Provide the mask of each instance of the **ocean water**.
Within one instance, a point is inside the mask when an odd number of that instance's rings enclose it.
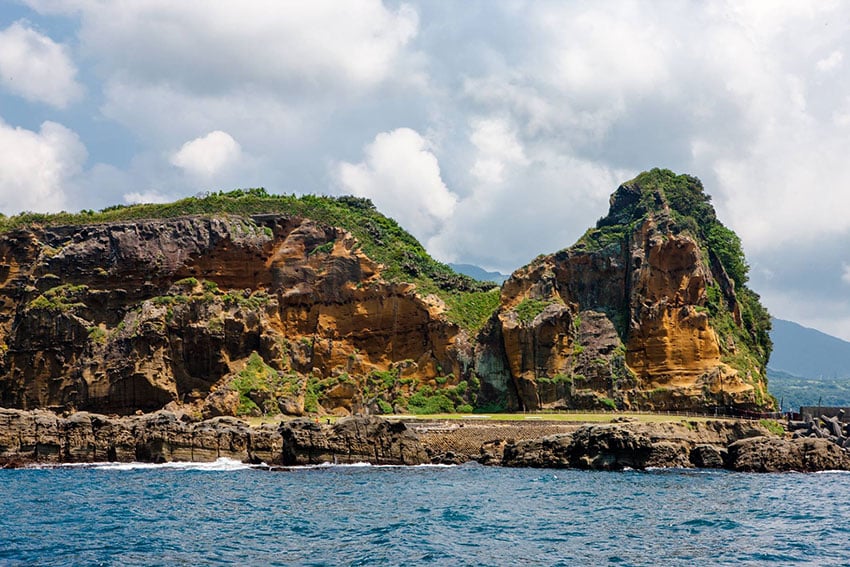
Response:
[[[303,468],[277,472],[253,469],[230,460],[210,464],[132,465],[0,470],[0,565],[676,565],[850,565],[850,473],[746,474],[715,471],[670,470],[610,472],[490,468],[476,465],[408,467],[343,466]]]

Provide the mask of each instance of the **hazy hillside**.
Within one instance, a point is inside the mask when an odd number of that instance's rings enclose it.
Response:
[[[801,405],[850,406],[850,343],[813,329],[807,328],[793,322],[773,318],[773,328],[771,335],[774,345],[768,368],[769,390],[781,403],[784,410],[797,410]]]
[[[774,346],[768,365],[772,369],[798,376],[828,380],[843,378],[850,379],[850,343],[816,330],[804,327],[796,323],[774,318],[771,336]]]
[[[481,281],[492,281],[501,284],[510,276],[499,272],[487,271],[478,266],[469,264],[459,264],[449,263],[448,265],[457,272],[463,274]]]
[[[850,380],[824,380],[816,378],[803,378],[778,370],[767,368],[768,389],[782,405],[783,411],[793,410],[798,411],[801,406],[850,406]]]

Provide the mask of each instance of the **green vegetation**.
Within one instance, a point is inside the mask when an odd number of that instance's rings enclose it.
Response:
[[[97,212],[88,210],[77,213],[44,214],[27,212],[11,217],[0,217],[0,233],[31,225],[49,226],[90,224],[132,220],[172,218],[189,215],[249,215],[267,213],[278,213],[309,218],[329,226],[340,227],[354,234],[367,256],[384,265],[382,275],[387,281],[416,283],[419,294],[436,293],[449,307],[448,318],[472,332],[477,331],[495,310],[498,303],[498,294],[492,282],[481,282],[457,273],[448,266],[433,259],[416,239],[393,220],[378,212],[370,200],[351,196],[331,197],[308,195],[299,196],[270,194],[262,188],[209,193],[164,204],[115,205]],[[255,226],[252,221],[242,220],[243,228],[267,236],[271,236],[271,228]],[[327,253],[332,250],[333,241],[317,246],[311,253]],[[183,283],[188,285],[193,278],[187,278]]]
[[[89,340],[95,343],[101,344],[106,343],[107,339],[107,333],[104,329],[99,326],[93,326],[88,329],[88,334]]]
[[[448,319],[473,333],[478,332],[498,308],[500,300],[500,290],[498,286],[486,291],[475,291],[460,293],[446,294],[444,300],[449,308],[447,315]]]
[[[330,241],[315,247],[309,254],[311,256],[318,254],[329,254],[333,249],[334,245],[334,241]]]
[[[410,377],[400,378],[401,369],[397,367],[384,371],[374,370],[361,382],[364,400],[384,414],[392,414],[395,407],[414,414],[451,413],[458,411],[472,411],[477,390],[471,391],[468,381],[461,381],[453,385],[456,379],[454,374],[434,377],[434,384],[421,383],[418,379]],[[323,389],[323,383],[319,382],[319,389]]]
[[[237,413],[241,415],[253,414],[258,412],[263,414],[270,413],[279,413],[277,399],[282,398],[293,397],[298,394],[301,384],[300,378],[294,374],[286,374],[278,371],[268,365],[258,353],[253,352],[248,359],[245,367],[230,383],[229,387],[238,392],[240,401]],[[258,406],[257,400],[263,400],[265,404],[262,408]]]
[[[524,325],[528,325],[532,323],[535,318],[549,305],[553,302],[551,301],[529,298],[525,298],[514,309],[520,322]]]
[[[88,286],[82,285],[63,284],[50,289],[38,296],[29,303],[28,307],[32,309],[42,309],[60,313],[70,312],[78,308],[86,308],[84,300],[88,292]]]
[[[824,377],[807,378],[768,368],[770,392],[782,402],[782,410],[798,411],[801,406],[850,406],[850,382],[845,378],[828,378]]]
[[[420,390],[413,394],[408,400],[408,409],[411,413],[416,414],[454,413],[456,409],[455,403],[444,393],[441,390],[436,392],[428,386],[423,386]]]
[[[761,419],[758,423],[774,434],[781,436],[785,434],[785,429],[783,425],[775,420],[771,419]]]

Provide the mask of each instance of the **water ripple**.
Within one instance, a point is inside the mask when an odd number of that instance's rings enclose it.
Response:
[[[685,565],[703,564],[720,565],[845,565],[850,524],[850,488],[846,474],[805,475],[801,474],[755,475],[708,471],[595,472],[503,469],[474,466],[446,467],[309,467],[282,473],[260,471],[225,462],[210,466],[113,466],[0,471],[0,565],[383,565]]]

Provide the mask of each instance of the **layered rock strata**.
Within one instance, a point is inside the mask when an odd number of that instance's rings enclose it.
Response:
[[[256,191],[254,205],[297,209],[300,213],[216,214],[64,226],[16,222],[0,236],[0,407],[130,414],[177,406],[197,417],[274,414],[311,415],[578,408],[760,411],[773,406],[765,382],[769,317],[746,285],[746,265],[736,236],[720,224],[698,179],[654,169],[623,185],[612,195],[609,213],[571,248],[539,258],[515,272],[500,290],[463,278],[431,259],[415,239],[365,201],[352,198],[276,198]],[[190,210],[246,208],[244,191],[184,202]]]
[[[517,409],[610,408],[646,410],[728,408],[756,410],[772,405],[766,386],[766,363],[771,347],[767,332],[770,322],[756,295],[746,288],[746,267],[736,235],[719,223],[698,179],[655,170],[622,185],[612,197],[609,213],[574,246],[554,254],[541,256],[517,271],[503,284],[500,306],[477,347],[476,362],[490,388],[481,394]]]
[[[420,384],[448,375],[447,387],[458,384],[464,373],[459,327],[439,315],[446,308],[417,294],[412,284],[386,282],[379,275],[381,267],[363,253],[358,242],[345,230],[285,214],[139,221],[78,227],[22,228],[0,237],[0,406],[28,409],[85,410],[126,414],[160,409],[172,402],[188,406],[206,417],[237,414],[240,400],[224,394],[254,353],[274,375],[275,397],[256,390],[249,405],[259,413],[375,412],[374,402],[365,394],[372,372],[390,372],[397,380],[413,376],[411,383],[394,383],[388,395],[405,398]]]

